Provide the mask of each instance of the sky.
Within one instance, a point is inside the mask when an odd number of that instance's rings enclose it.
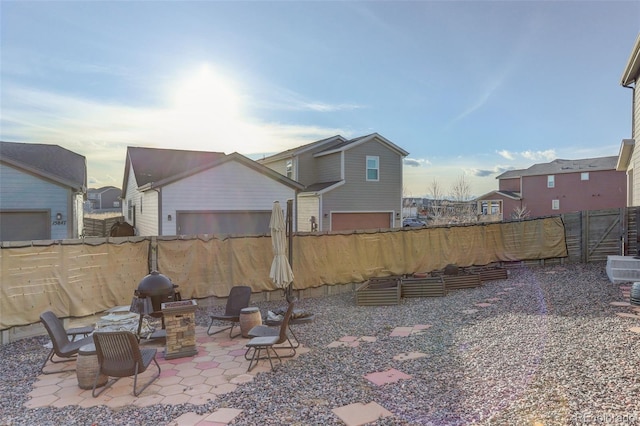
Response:
[[[403,196],[411,197],[429,196],[435,183],[446,195],[463,178],[474,197],[497,189],[499,173],[561,158],[578,159],[617,155],[622,139],[631,137],[631,91],[619,83],[640,29],[640,1],[374,1],[179,1],[0,1],[0,139],[4,141],[56,144],[87,157],[89,187],[122,186],[127,146],[234,152],[255,159],[338,134],[350,139],[376,132],[410,153],[403,163]]]

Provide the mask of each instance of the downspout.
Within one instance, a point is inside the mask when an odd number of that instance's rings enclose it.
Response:
[[[631,123],[632,131],[631,136],[635,141],[635,112],[636,108],[635,87],[635,79],[632,86],[623,84],[622,87],[627,88],[632,90],[632,100]],[[627,190],[627,205],[633,205],[635,202],[633,194],[636,191],[633,189],[630,194],[628,188]],[[627,178],[627,188],[632,187],[630,188],[634,188],[633,182],[628,182],[632,179],[629,180],[628,165],[626,174]],[[628,160],[631,162],[631,159]]]

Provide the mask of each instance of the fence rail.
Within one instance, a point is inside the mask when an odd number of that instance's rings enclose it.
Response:
[[[85,217],[83,221],[84,231],[84,237],[108,237],[111,227],[117,222],[125,222],[124,216],[118,216],[116,217],[111,217],[104,219],[89,218]]]

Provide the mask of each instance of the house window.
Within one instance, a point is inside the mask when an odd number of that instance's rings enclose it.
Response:
[[[113,207],[118,208],[120,207],[120,202],[118,201],[113,201]]]
[[[554,199],[553,201],[552,199],[552,210],[559,210],[560,206],[560,201],[558,199]]]
[[[366,156],[366,181],[379,181],[379,156]]]
[[[287,160],[286,163],[286,177],[292,179],[292,170],[293,166],[292,164],[292,160]]]
[[[555,176],[553,175],[548,175],[547,178],[547,187],[550,188],[554,188],[555,186]]]
[[[128,202],[128,218],[129,220],[133,220],[133,209],[135,209],[135,205],[134,205],[130,202]]]
[[[589,172],[582,172],[581,175],[581,180],[584,181],[588,181],[589,179]]]

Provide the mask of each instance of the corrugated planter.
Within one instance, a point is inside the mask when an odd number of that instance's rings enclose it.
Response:
[[[390,277],[381,279],[377,278],[366,281],[356,289],[356,303],[360,306],[371,306],[396,305],[400,303],[401,291],[400,279],[396,277]]]
[[[482,283],[480,278],[480,274],[465,274],[463,275],[447,275],[443,276],[444,281],[445,285],[446,291],[461,289],[479,287]]]
[[[406,298],[427,297],[437,297],[446,295],[445,285],[442,277],[420,276],[415,276],[408,278],[403,278],[401,281],[401,296]]]

